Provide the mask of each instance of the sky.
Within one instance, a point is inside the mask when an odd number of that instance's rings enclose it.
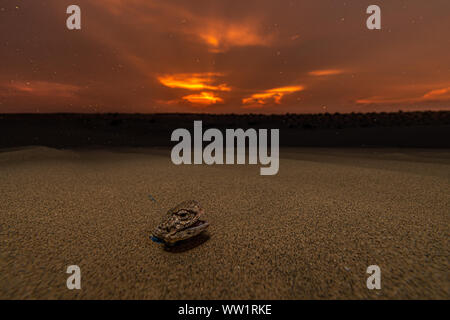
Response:
[[[0,113],[91,112],[154,113],[190,112],[209,113],[270,113],[376,112],[428,110],[450,110],[450,0],[397,0],[393,1],[337,0],[108,0],[0,0]],[[373,3],[381,7],[381,30],[368,30],[366,8]],[[67,7],[74,4],[81,8],[81,30],[70,30],[66,27]]]

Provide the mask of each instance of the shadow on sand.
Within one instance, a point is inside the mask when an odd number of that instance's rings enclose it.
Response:
[[[210,239],[210,235],[206,232],[202,232],[202,233],[190,239],[184,240],[176,243],[175,245],[171,246],[164,245],[164,250],[168,252],[176,253],[180,253],[188,251],[197,247],[201,245]]]

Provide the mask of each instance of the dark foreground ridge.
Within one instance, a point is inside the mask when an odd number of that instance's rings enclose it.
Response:
[[[57,148],[80,147],[163,147],[172,146],[176,143],[170,141],[171,133],[178,128],[185,128],[193,132],[193,121],[198,120],[203,121],[203,129],[216,128],[223,130],[230,128],[280,129],[280,145],[294,147],[402,147],[450,148],[450,111],[420,112],[326,114],[244,115],[228,114],[224,115],[208,114],[4,114],[0,115],[0,148],[5,148],[34,145],[40,145]]]

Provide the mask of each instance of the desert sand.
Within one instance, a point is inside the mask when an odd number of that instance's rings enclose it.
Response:
[[[379,149],[281,149],[280,172],[275,176],[259,176],[259,165],[174,166],[168,149],[60,150],[40,147],[0,151],[0,299],[336,299],[425,299],[450,298],[449,262],[450,182],[450,150]],[[152,242],[148,236],[166,211],[186,199],[196,199],[203,205],[210,227],[206,234],[170,249]],[[70,264],[81,267],[81,290],[67,290],[65,270]],[[366,268],[370,265],[379,265],[382,273],[382,290],[368,290]]]

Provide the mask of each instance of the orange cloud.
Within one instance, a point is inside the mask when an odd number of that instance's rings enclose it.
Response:
[[[339,69],[326,69],[322,70],[316,70],[309,72],[309,75],[316,76],[322,76],[335,75],[344,73],[344,71]]]
[[[185,96],[181,99],[183,99],[189,102],[194,105],[201,106],[208,106],[213,104],[222,103],[223,103],[223,99],[219,97],[214,95],[214,93],[208,92],[202,92],[199,94],[194,94]]]
[[[262,106],[268,104],[272,99],[276,104],[280,104],[282,99],[284,95],[304,90],[304,86],[287,86],[278,88],[270,89],[260,93],[256,93],[247,98],[242,99],[242,103],[245,105],[254,106]]]
[[[447,88],[432,90],[426,93],[423,97],[425,99],[430,99],[441,98],[444,96],[449,96],[450,94],[450,87],[447,87]],[[450,98],[450,97],[446,97],[449,98]]]
[[[365,98],[356,100],[356,103],[359,104],[383,104],[392,103],[394,104],[399,103],[403,103],[411,101],[410,99],[400,98],[389,98],[378,96],[372,96],[374,97]]]
[[[422,96],[399,98],[387,97],[377,96],[361,99],[356,100],[356,103],[361,104],[386,104],[413,103],[431,101],[443,101],[450,100],[450,87],[439,89],[430,90]]]
[[[108,0],[108,4],[107,9],[116,16],[128,14],[133,17],[133,20],[143,24],[154,25],[161,29],[161,23],[169,18],[181,22],[177,24],[170,24],[164,25],[164,29],[168,30],[172,33],[179,34],[192,38],[189,40],[199,41],[207,45],[210,52],[224,52],[232,47],[255,46],[267,46],[273,43],[275,39],[274,33],[263,30],[263,25],[259,19],[250,15],[239,22],[230,21],[230,19],[222,18],[218,15],[210,16],[204,15],[200,15],[185,5],[175,4],[168,1],[132,0]]]
[[[9,95],[26,94],[38,96],[66,97],[74,97],[76,93],[81,88],[77,86],[59,83],[42,81],[38,81],[28,82],[20,81],[18,82],[12,82],[4,86],[14,91],[9,93]]]
[[[205,24],[197,26],[190,30],[184,31],[199,37],[201,41],[208,45],[210,52],[222,52],[227,50],[232,47],[255,46],[268,46],[273,42],[274,38],[273,34],[264,33],[258,30],[258,23],[254,22],[248,22],[245,24],[232,24],[220,22],[214,20],[210,21],[205,21]]]
[[[170,88],[179,88],[191,90],[201,90],[226,91],[232,90],[225,84],[221,84],[215,85],[217,76],[218,77],[222,75],[218,73],[195,73],[191,74],[185,74],[165,75],[158,77],[158,80],[164,85]]]

